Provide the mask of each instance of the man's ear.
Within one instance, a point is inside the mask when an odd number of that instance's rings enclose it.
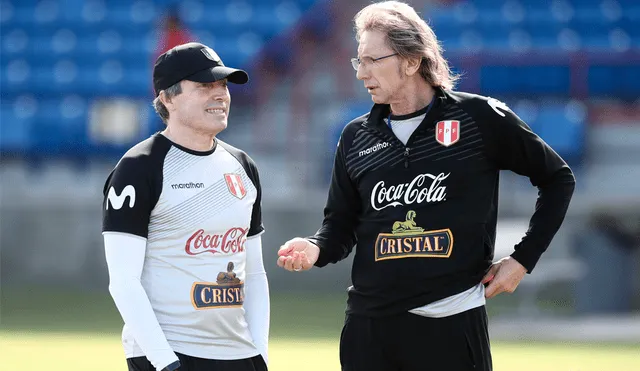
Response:
[[[160,91],[159,98],[160,100],[167,109],[170,112],[174,110],[175,108],[171,98],[169,98],[166,93],[165,90],[161,90],[163,91]]]
[[[411,76],[417,73],[419,70],[421,64],[422,58],[407,58],[405,64],[405,73],[407,76]]]

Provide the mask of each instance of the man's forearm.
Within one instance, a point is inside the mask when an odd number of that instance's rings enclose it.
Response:
[[[126,325],[133,335],[137,344],[156,369],[160,370],[178,359],[168,342],[158,322],[148,297],[140,282],[140,278],[147,240],[141,238],[121,233],[104,233],[105,253],[110,277],[109,291]]]
[[[266,364],[268,361],[268,347],[270,312],[270,306],[268,282],[262,258],[262,240],[260,236],[255,236],[247,239],[246,246],[247,253],[244,302],[245,316],[254,344],[264,359]]]
[[[346,258],[351,252],[357,241],[356,235],[354,231],[353,221],[346,218],[340,218],[326,213],[325,220],[322,226],[315,235],[306,238],[319,247],[320,251],[319,257],[315,264],[318,267],[322,267],[330,263],[335,263]]]
[[[516,246],[516,250],[511,256],[526,268],[530,274],[540,257],[546,250],[564,220],[575,186],[575,179],[569,168],[566,167],[556,173],[551,181],[545,185],[539,188],[539,195],[536,205],[536,209],[531,219],[529,229],[526,235],[520,243]]]
[[[324,219],[321,227],[314,236],[306,238],[320,248],[318,259],[314,265],[318,267],[322,267],[330,263],[336,263],[349,255],[357,241],[355,230],[358,223],[358,216],[362,207],[357,187],[351,178],[346,166],[344,147],[345,136],[341,136],[336,153],[328,197],[324,210]]]
[[[158,322],[145,292],[139,281],[137,282],[126,282],[110,283],[109,290],[118,309],[125,323],[133,335],[138,345],[142,350],[149,361],[159,370],[172,363],[178,360],[178,359],[168,342]]]
[[[266,273],[260,273],[248,274],[245,283],[245,300],[244,305],[246,313],[246,319],[255,345],[266,363],[268,362],[268,345],[270,318],[270,306],[268,282]]]

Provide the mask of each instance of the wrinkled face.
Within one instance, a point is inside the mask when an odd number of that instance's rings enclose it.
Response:
[[[217,134],[226,128],[229,114],[231,97],[227,85],[227,80],[225,79],[210,83],[203,83],[184,80],[181,82],[182,86],[182,93],[171,98],[172,105],[174,110],[170,112],[170,117],[181,125],[186,126],[197,132],[205,134]]]
[[[364,31],[361,35],[359,42],[358,55],[360,59],[360,64],[357,70],[356,77],[363,82],[365,87],[371,96],[374,103],[383,104],[390,104],[401,95],[401,88],[404,82],[404,79],[401,73],[401,59],[399,55],[389,57],[375,61],[376,58],[387,56],[395,53],[386,43],[386,38],[384,34],[379,31]]]

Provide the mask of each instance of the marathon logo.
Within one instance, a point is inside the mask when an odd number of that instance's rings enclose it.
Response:
[[[192,305],[199,310],[204,309],[242,307],[244,300],[244,284],[236,275],[233,271],[234,266],[233,262],[229,262],[227,266],[227,271],[218,274],[216,283],[198,282],[194,283],[191,290]]]
[[[387,142],[381,142],[383,143],[378,143],[374,145],[373,146],[361,151],[359,151],[359,157],[361,157],[372,153],[377,151],[381,149],[387,148],[390,144]]]
[[[416,215],[415,211],[411,210],[407,213],[406,221],[398,221],[393,224],[392,233],[380,233],[375,244],[375,261],[379,261],[391,259],[410,258],[446,258],[450,257],[453,247],[453,236],[450,229],[445,229],[428,231],[424,231],[423,228],[417,227],[414,219]]]
[[[204,183],[198,183],[188,182],[190,183],[185,183],[171,184],[172,189],[195,189],[204,188]]]

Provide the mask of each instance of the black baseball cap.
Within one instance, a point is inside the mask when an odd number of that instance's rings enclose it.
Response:
[[[196,42],[192,42],[179,45],[167,51],[158,57],[155,63],[153,71],[153,83],[156,96],[162,91],[183,80],[199,82],[214,82],[226,78],[229,82],[237,84],[245,84],[248,80],[248,75],[245,71],[225,66],[220,58],[215,51],[205,45]]]

